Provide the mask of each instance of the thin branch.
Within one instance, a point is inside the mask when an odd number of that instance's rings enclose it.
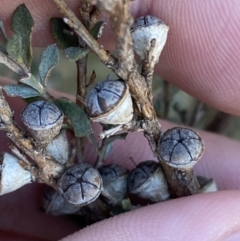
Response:
[[[89,30],[90,20],[90,13],[92,9],[92,8],[91,4],[83,2],[81,7],[80,9],[80,13],[83,19],[83,23],[87,30],[88,28]]]
[[[133,46],[131,34],[130,29],[133,23],[133,18],[130,13],[129,3],[127,0],[126,2],[121,0],[122,1],[112,1],[111,6],[112,7],[106,6],[102,1],[102,4],[105,10],[108,14],[110,19],[111,26],[113,30],[115,35],[117,51],[119,63],[118,70],[120,73],[123,72],[127,75],[131,73],[133,70],[137,68],[134,57]]]

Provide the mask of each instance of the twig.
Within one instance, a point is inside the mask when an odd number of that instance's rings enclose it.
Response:
[[[122,74],[119,75],[128,75],[137,68],[134,57],[133,46],[130,29],[133,22],[133,18],[130,13],[129,2],[127,1],[116,1],[112,1],[110,6],[106,6],[105,2],[100,2],[109,16],[110,22],[115,35],[116,43],[118,58],[118,72]],[[127,80],[127,76],[123,79]]]
[[[90,19],[90,13],[92,9],[92,8],[91,4],[84,2],[83,2],[81,7],[80,9],[80,13],[83,19],[83,23],[87,30],[88,29],[89,31]]]

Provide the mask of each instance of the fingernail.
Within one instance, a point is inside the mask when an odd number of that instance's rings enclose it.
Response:
[[[231,234],[227,237],[226,237],[225,241],[239,241],[240,239],[240,230],[237,231]]]

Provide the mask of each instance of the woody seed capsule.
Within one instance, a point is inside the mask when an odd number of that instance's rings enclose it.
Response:
[[[167,130],[160,139],[158,145],[158,150],[159,156],[164,163],[171,167],[166,174],[177,181],[182,190],[180,191],[175,190],[177,196],[184,196],[194,194],[200,192],[200,187],[196,177],[193,172],[193,167],[201,157],[204,151],[204,144],[198,133],[190,129],[186,128],[177,127]]]
[[[132,120],[133,116],[133,106],[131,97],[128,86],[125,82],[118,80],[105,80],[95,85],[92,90],[90,90],[86,98],[87,111],[88,115],[92,120],[96,122],[100,122],[104,124],[111,124],[116,125],[121,124],[125,124]]]
[[[105,192],[107,192],[110,197],[111,197],[110,204],[114,205],[121,204],[122,200],[126,197],[127,191],[127,180],[128,170],[121,166],[114,164],[112,164],[108,166],[104,166],[98,169],[102,177],[103,181],[103,188]]]
[[[168,186],[163,173],[162,169],[158,163],[154,161],[149,160],[149,161],[142,162],[138,164],[136,168],[131,171],[128,177],[128,192],[136,195],[142,198],[149,200],[153,202],[158,202],[163,201],[169,198]]]
[[[43,207],[46,212],[46,213],[50,213],[57,216],[60,215],[71,214],[75,214],[79,209],[79,207],[70,203],[63,198],[56,190],[48,186],[44,191],[43,195],[42,204],[43,202]]]
[[[97,199],[101,192],[102,188],[102,179],[98,171],[99,170],[94,169],[91,165],[84,163],[72,166],[65,171],[60,178],[58,182],[58,189],[60,194],[70,203],[81,206],[87,205]]]
[[[202,140],[198,134],[194,131],[187,128],[183,128],[178,127],[167,130],[159,140],[159,153],[161,158],[169,165],[173,167],[180,168],[192,168],[200,158],[204,151],[204,145]]]
[[[166,42],[169,28],[163,21],[154,16],[148,15],[147,16],[143,16],[139,18],[137,18],[132,26],[131,31],[132,39],[133,43],[133,47],[135,51],[139,56],[142,60],[146,59],[146,55],[147,53],[150,49],[152,40],[155,39],[156,42],[155,45],[153,54],[154,62],[157,63],[162,50]]]
[[[51,103],[44,101],[35,101],[27,106],[23,111],[21,115],[22,120],[25,125],[36,141],[43,145],[49,143],[59,132],[61,128],[64,116],[61,110],[55,105]]]
[[[0,155],[0,195],[2,195],[16,190],[25,185],[34,181],[34,177],[32,176],[30,171],[24,169],[24,163],[20,160],[14,156],[8,153],[3,153],[5,154]]]
[[[45,150],[59,163],[61,164],[65,164],[68,160],[69,156],[69,143],[67,137],[66,131],[65,130],[61,130],[59,134],[47,145]]]

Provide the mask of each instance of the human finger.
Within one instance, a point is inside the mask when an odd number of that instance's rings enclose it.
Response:
[[[61,241],[89,240],[93,241],[101,240],[118,241],[116,240],[133,241],[142,241],[159,240],[163,241],[176,240],[180,241],[189,240],[194,240],[198,241],[203,240],[239,240],[240,236],[240,220],[239,216],[240,208],[239,200],[240,196],[240,191],[224,191],[222,192],[204,194],[200,194],[189,197],[182,198],[152,205],[114,217],[92,225],[65,238]],[[233,234],[236,239],[230,239]]]

